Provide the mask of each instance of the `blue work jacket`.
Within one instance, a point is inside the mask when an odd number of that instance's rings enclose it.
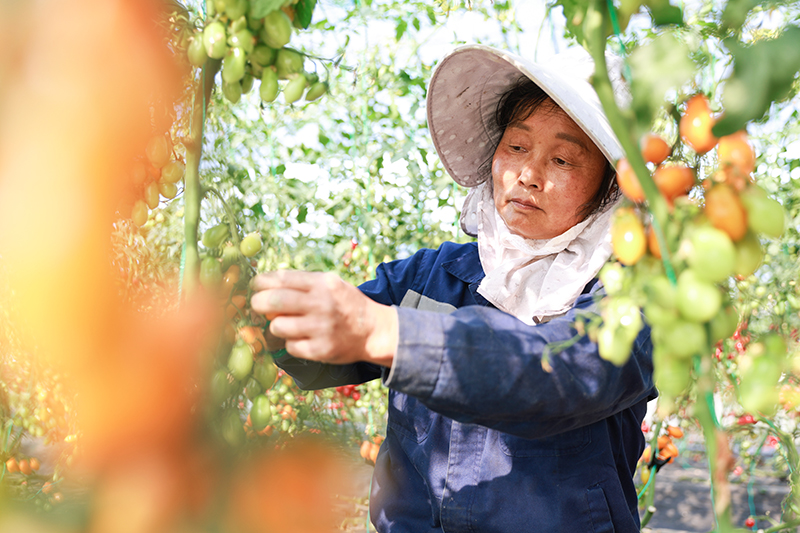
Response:
[[[655,397],[649,328],[642,329],[636,340],[630,360],[620,368],[598,357],[597,345],[584,336],[566,349],[550,355],[550,372],[543,370],[541,359],[547,345],[572,339],[577,333],[573,326],[577,311],[595,309],[603,288],[596,279],[589,283],[568,314],[532,327],[490,305],[476,290],[484,276],[476,244],[445,243],[437,250],[421,250],[410,258],[380,265],[374,279],[359,288],[379,303],[398,306],[399,343],[391,370],[370,364],[331,365],[304,361],[287,356],[276,361],[305,389],[314,389],[358,383],[381,377],[389,388],[387,436],[380,449],[374,473],[370,503],[372,521],[380,533],[475,532],[638,533],[639,519],[633,473],[645,445],[641,427],[648,400]]]

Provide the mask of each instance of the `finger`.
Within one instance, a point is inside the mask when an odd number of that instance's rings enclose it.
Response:
[[[270,320],[275,316],[284,315],[301,315],[307,313],[311,304],[313,304],[313,298],[309,298],[309,293],[293,289],[281,288],[263,290],[254,294],[251,298],[251,308],[257,312],[263,314]]]
[[[270,322],[269,331],[277,337],[285,339],[318,338],[329,336],[325,333],[326,328],[316,320],[309,320],[307,316],[277,316]]]
[[[303,359],[322,361],[326,362],[327,356],[330,351],[325,349],[326,343],[322,343],[317,340],[304,338],[304,339],[286,340],[286,349],[288,353],[295,357]]]
[[[311,289],[319,279],[322,274],[317,272],[310,272],[291,270],[280,270],[263,273],[258,275],[253,278],[250,283],[251,288],[256,291],[278,288],[291,288],[296,290],[307,291]]]

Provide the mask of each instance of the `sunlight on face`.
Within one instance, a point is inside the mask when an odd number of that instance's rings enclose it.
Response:
[[[605,169],[606,159],[594,143],[562,109],[549,100],[523,121],[514,123],[507,127],[493,157],[492,172],[495,205],[501,217],[512,232],[528,239],[548,239],[558,236],[583,220],[581,210],[594,196],[600,187]]]

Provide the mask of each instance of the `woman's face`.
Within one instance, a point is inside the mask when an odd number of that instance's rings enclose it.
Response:
[[[512,232],[528,239],[549,239],[559,235],[582,221],[581,210],[598,192],[606,167],[606,159],[597,147],[583,131],[563,110],[550,100],[546,101],[524,121],[513,123],[507,127],[493,157],[492,172],[495,206],[501,217]]]

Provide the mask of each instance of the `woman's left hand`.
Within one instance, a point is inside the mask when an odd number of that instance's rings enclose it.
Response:
[[[270,322],[269,333],[286,340],[286,350],[294,357],[336,364],[343,364],[362,361],[391,367],[398,340],[398,322],[396,310],[392,307],[374,302],[355,287],[345,282],[335,274],[297,271],[276,271],[257,275],[250,283],[255,292],[250,300],[252,309],[265,315]]]

